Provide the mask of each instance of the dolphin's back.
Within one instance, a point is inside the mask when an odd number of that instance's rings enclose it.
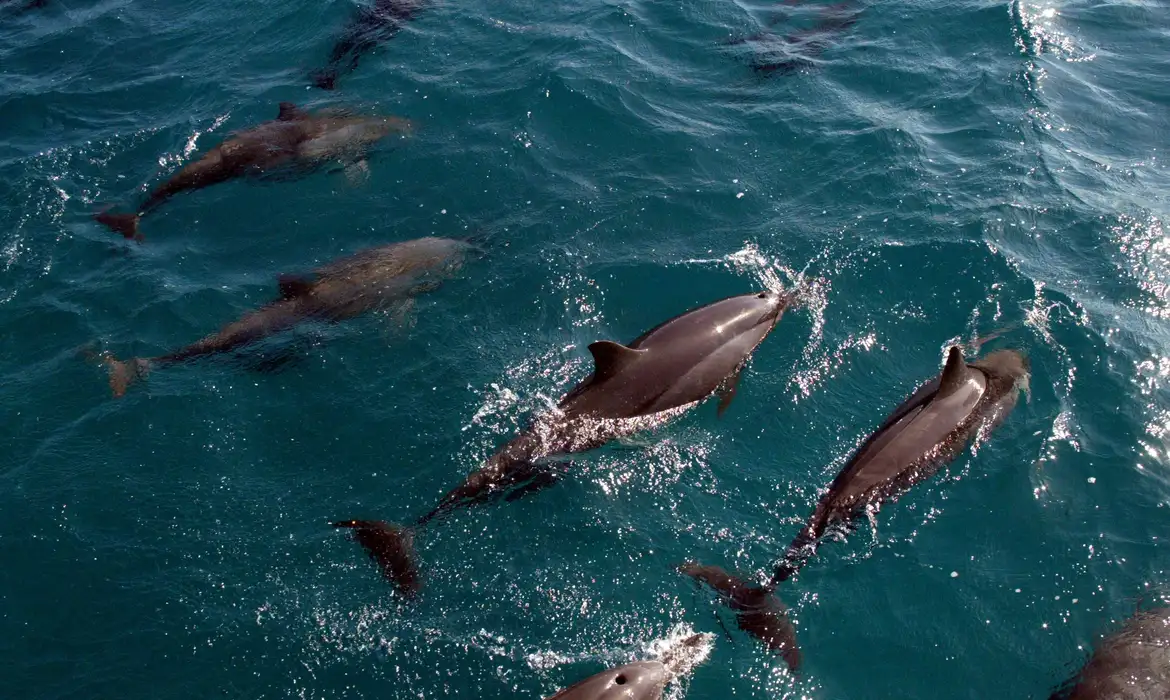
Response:
[[[1163,700],[1170,696],[1170,608],[1164,607],[1136,614],[1118,631],[1101,641],[1089,661],[1077,676],[1051,696],[1050,700]]]
[[[830,487],[834,509],[845,510],[862,503],[874,492],[894,483],[947,442],[953,441],[951,434],[969,422],[986,391],[987,378],[981,371],[972,369],[966,382],[955,392],[939,399],[937,378],[920,389],[898,409],[858,452]]]

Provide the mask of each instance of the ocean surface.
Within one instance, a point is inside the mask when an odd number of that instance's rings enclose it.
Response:
[[[1160,0],[893,0],[829,8],[828,2],[436,0],[327,92],[309,82],[360,5],[350,0],[230,3],[129,0],[51,0],[34,9],[17,0],[0,5],[0,690],[2,698],[539,698],[688,629],[718,634],[710,657],[672,697],[865,699],[1042,698],[1078,667],[1098,635],[1170,593],[1170,203],[1170,15]],[[711,401],[662,428],[576,458],[571,476],[534,497],[463,511],[419,536],[425,592],[407,604],[331,518],[414,519],[592,368],[586,346],[598,338],[628,342],[661,321],[707,301],[764,288],[800,288],[802,299],[756,352],[723,419]],[[917,385],[935,374],[952,343],[969,352],[1019,347],[1032,359],[1030,393],[993,437],[820,553],[779,595],[790,607],[806,662],[800,676],[738,629],[714,596],[674,571],[687,558],[761,577],[771,569],[851,450]],[[370,246],[428,236],[476,237],[486,252],[413,306],[296,332],[297,361],[268,369],[230,356],[157,371],[115,400],[96,355],[150,356],[185,345],[277,296],[275,280]],[[416,133],[372,153],[364,179],[330,169],[298,178],[239,180],[176,197],[143,220],[144,244],[124,241],[90,218],[107,205],[123,209],[234,131],[274,118],[280,101],[409,117]],[[857,21],[808,42],[782,40],[845,10]],[[753,71],[805,51],[793,70]],[[765,30],[773,39],[735,43]]]

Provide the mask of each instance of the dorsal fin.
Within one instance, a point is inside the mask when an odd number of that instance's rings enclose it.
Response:
[[[295,298],[309,294],[311,292],[314,282],[311,278],[297,275],[287,274],[283,274],[278,277],[278,283],[281,297],[286,300]]]
[[[291,102],[281,102],[279,105],[278,117],[276,118],[280,121],[290,121],[304,117],[304,112],[295,104]]]
[[[605,380],[620,372],[623,367],[646,352],[646,350],[633,349],[612,341],[603,340],[592,343],[588,348],[593,356],[595,365],[594,380]]]
[[[960,348],[956,345],[950,348],[947,361],[941,376],[937,396],[941,398],[953,393],[965,382],[969,371]]]

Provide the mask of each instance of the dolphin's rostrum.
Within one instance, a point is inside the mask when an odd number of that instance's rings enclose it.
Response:
[[[103,358],[109,369],[111,390],[116,397],[124,394],[129,384],[155,367],[236,350],[308,320],[341,321],[436,288],[441,281],[458,269],[471,245],[463,241],[440,238],[422,238],[415,240],[371,248],[333,262],[316,270],[309,276],[283,275],[279,281],[281,298],[245,315],[216,332],[186,347],[150,359],[140,358],[124,361],[108,356]]]
[[[1000,350],[968,365],[958,347],[951,347],[943,373],[919,387],[882,424],[855,453],[829,487],[805,528],[797,535],[767,585],[750,584],[714,566],[686,563],[679,570],[716,590],[736,613],[737,621],[744,630],[772,648],[787,654],[790,626],[784,618],[784,608],[774,593],[776,586],[797,572],[814,552],[827,527],[835,521],[848,522],[872,507],[931,477],[943,465],[955,458],[981,430],[986,437],[1014,408],[1020,388],[1027,385],[1028,360],[1016,350]],[[785,657],[794,669],[793,658]]]
[[[309,113],[288,102],[282,102],[276,119],[239,132],[181,170],[155,189],[135,213],[100,212],[94,218],[127,238],[143,240],[138,228],[141,217],[178,193],[199,189],[244,176],[260,176],[276,172],[304,173],[332,161],[358,166],[362,165],[371,146],[392,133],[409,133],[412,127],[408,120],[390,116],[360,116],[333,109]]]
[[[550,456],[588,451],[616,438],[658,425],[717,392],[721,394],[719,413],[723,414],[734,395],[741,370],[756,348],[778,323],[791,297],[770,291],[729,297],[688,312],[664,322],[627,345],[602,340],[588,346],[594,360],[594,373],[564,396],[555,410],[536,417],[532,426],[498,450],[484,465],[444,496],[434,508],[416,522],[419,527],[458,508],[480,503],[506,493],[509,501],[552,484],[564,465],[551,466],[537,461]],[[362,535],[364,543],[381,538],[402,537],[408,530],[381,526]],[[377,549],[410,557],[410,546],[383,544]],[[383,572],[392,579],[395,571],[410,569],[404,561],[388,566],[383,561]]]

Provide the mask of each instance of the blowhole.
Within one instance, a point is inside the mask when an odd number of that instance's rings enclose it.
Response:
[[[626,684],[627,680],[626,676],[623,674],[619,674],[615,679],[615,685],[622,685]]]
[[[766,299],[767,297],[767,292],[763,292],[757,295],[758,300],[759,299]]]

